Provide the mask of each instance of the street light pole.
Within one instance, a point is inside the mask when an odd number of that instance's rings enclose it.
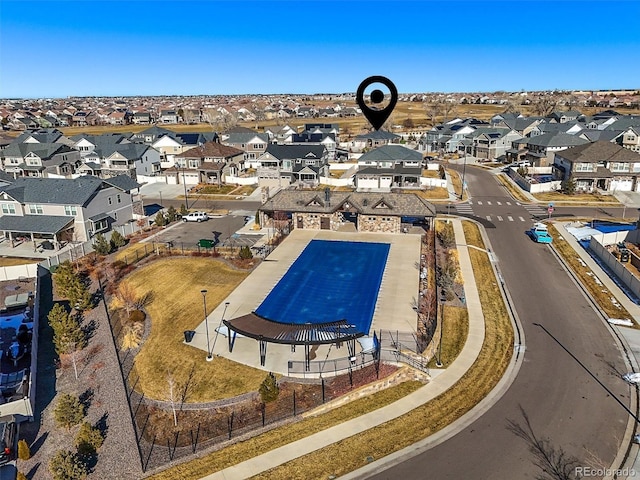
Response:
[[[183,182],[185,198],[185,208],[187,209],[189,208],[188,201],[187,189],[186,182],[186,177],[185,173],[186,167],[185,165],[182,166]]]
[[[206,299],[207,289],[202,289],[201,292],[203,296],[204,313],[205,327],[207,343],[207,355],[206,360],[211,362],[213,358],[211,353],[210,346],[210,341],[208,325],[208,321],[206,303]]]
[[[216,336],[215,334],[212,350],[215,349],[215,345],[218,337],[219,332],[219,328],[221,327],[225,317],[227,309],[230,303],[231,302],[225,302],[225,306],[221,319],[219,327],[216,331]]]
[[[467,148],[465,144],[464,149],[465,154],[464,157],[462,179],[461,194],[460,199],[463,199],[465,187],[466,164],[467,160]]]

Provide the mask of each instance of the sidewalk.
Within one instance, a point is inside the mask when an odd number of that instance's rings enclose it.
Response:
[[[469,316],[469,332],[464,348],[451,366],[435,375],[427,384],[415,392],[390,405],[271,451],[254,458],[204,477],[203,480],[238,480],[250,477],[369,429],[396,418],[414,409],[436,397],[454,385],[475,361],[481,349],[484,338],[484,318],[467,247],[461,240],[464,236],[461,220],[453,219],[453,225],[458,245],[459,258],[461,273],[464,280],[464,290]],[[356,478],[364,473],[378,471],[382,465],[397,462],[411,451],[442,442],[462,429],[489,408],[498,399],[505,386],[509,381],[507,373],[497,388],[477,406],[458,420],[421,442],[406,449],[369,464],[361,469],[342,478]]]

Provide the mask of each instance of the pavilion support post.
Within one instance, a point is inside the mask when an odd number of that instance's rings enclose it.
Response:
[[[310,348],[309,344],[306,343],[305,346],[305,371],[309,371],[310,369]]]
[[[355,340],[356,339],[352,338],[347,341],[347,345],[349,357],[354,357],[355,355]]]
[[[228,330],[228,334],[227,338],[228,342],[228,349],[230,353],[232,352],[235,340],[236,332],[231,330],[227,326]]]
[[[267,342],[264,340],[262,336],[261,335],[259,340],[260,358],[260,365],[263,366],[265,365],[266,357]]]

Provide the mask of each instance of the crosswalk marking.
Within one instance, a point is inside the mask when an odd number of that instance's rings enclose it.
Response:
[[[497,201],[497,203],[496,201],[497,205],[501,206],[503,204],[501,202]]]
[[[477,203],[478,205],[482,205],[482,201],[477,201]]]
[[[505,202],[507,203],[505,204],[510,206],[511,204],[511,202]]]
[[[487,201],[487,205],[491,205],[491,201]]]
[[[501,216],[497,216],[498,221],[502,221],[503,220]]]
[[[520,221],[524,222],[525,220],[521,215],[519,218]]]
[[[489,215],[487,215],[486,218],[488,221],[491,221],[491,216]]]
[[[510,216],[507,217],[508,221],[513,222],[513,218]]]

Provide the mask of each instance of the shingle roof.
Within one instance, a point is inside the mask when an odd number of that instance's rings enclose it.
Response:
[[[328,204],[324,199],[324,193],[316,191],[281,190],[264,204],[260,209],[268,212],[279,211],[287,211],[321,213],[331,213],[337,210],[346,202],[355,207],[359,213],[368,214],[398,216],[436,216],[435,208],[432,204],[413,194],[392,193],[346,192],[331,191]],[[377,208],[382,203],[390,208]]]
[[[230,132],[225,143],[234,144],[244,144],[248,143],[253,139],[257,137],[266,144],[269,142],[268,134],[262,133],[262,134],[254,132]]]
[[[604,161],[619,162],[640,162],[640,154],[616,144],[606,141],[598,141],[567,149],[557,153],[561,157],[574,162],[600,162]]]
[[[74,217],[70,216],[31,215],[19,216],[5,215],[0,218],[0,231],[7,231],[46,234],[55,234],[62,230],[69,224],[74,222]]]
[[[200,146],[192,148],[180,154],[176,155],[176,157],[185,158],[203,158],[207,157],[220,158],[231,158],[245,153],[242,150],[215,142],[207,142]]]
[[[364,139],[365,140],[369,139],[374,140],[392,140],[400,138],[400,136],[387,131],[381,130],[375,130],[366,134],[356,135],[356,139],[360,140]]]
[[[565,133],[547,133],[545,134],[528,138],[524,143],[530,145],[546,147],[567,147],[585,144],[590,142],[578,136]]]
[[[9,145],[4,149],[0,151],[0,157],[6,158],[7,157],[23,157],[31,152],[35,153],[39,157],[46,160],[57,153],[68,152],[75,152],[75,150],[66,145],[58,143],[23,143],[15,144],[16,143]]]
[[[5,192],[17,201],[24,204],[42,204],[75,205],[83,206],[87,204],[92,197],[105,181],[96,177],[88,175],[79,177],[75,179],[22,177],[15,180],[14,184],[2,188],[0,192]]]
[[[103,178],[103,182],[107,184],[115,187],[125,192],[130,192],[131,190],[139,188],[142,185],[140,184],[129,176],[122,174],[124,175],[120,175],[104,179]]]
[[[405,160],[422,161],[422,154],[415,150],[410,149],[400,145],[385,145],[371,150],[362,155],[359,159],[359,161],[400,161]]]
[[[314,158],[322,158],[325,152],[325,148],[323,145],[305,144],[299,144],[295,145],[287,144],[284,145],[270,144],[267,147],[266,152],[278,159],[300,159],[316,157]]]

